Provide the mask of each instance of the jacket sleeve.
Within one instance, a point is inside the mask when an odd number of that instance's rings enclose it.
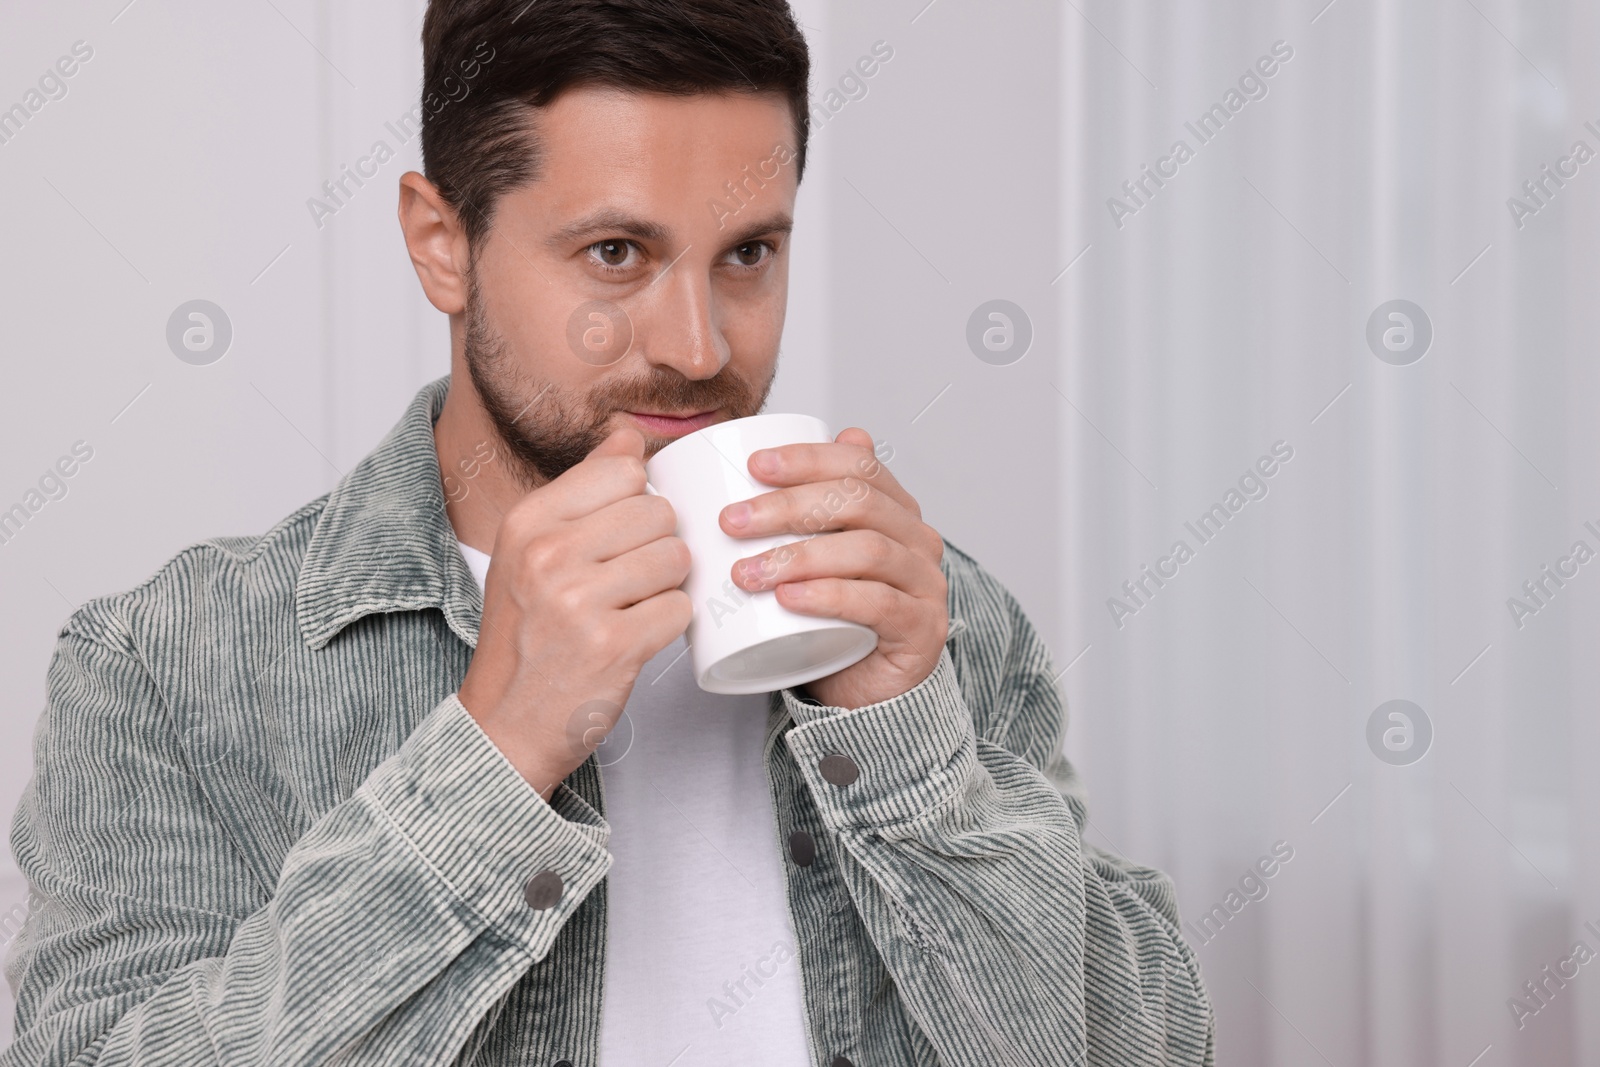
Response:
[[[160,694],[131,642],[77,617],[62,630],[48,675],[47,706],[34,732],[34,771],[12,823],[12,848],[31,889],[31,912],[6,958],[6,978],[17,998],[16,1037],[0,1067],[227,1065],[448,1063],[462,1051],[474,1027],[530,966],[548,953],[559,930],[609,867],[608,827],[593,808],[562,784],[547,804],[500,753],[452,693],[346,799],[327,810],[290,848],[274,886],[259,887],[256,910],[236,906],[241,894],[225,882],[247,871],[191,771]],[[523,893],[530,876],[548,869],[560,878],[555,905]]]
[[[797,725],[786,733],[787,744],[837,844],[848,892],[911,1015],[947,1065],[1174,1065],[1212,1067],[1215,1019],[1193,950],[1181,937],[1174,886],[1164,873],[1128,862],[1081,840],[1086,813],[1081,782],[1062,751],[1067,717],[1047,649],[1016,601],[999,582],[946,542],[953,629],[931,676],[903,695],[853,710],[820,705],[791,689],[781,693]],[[855,779],[842,787],[823,777],[818,764],[829,753],[847,754],[859,768]]]

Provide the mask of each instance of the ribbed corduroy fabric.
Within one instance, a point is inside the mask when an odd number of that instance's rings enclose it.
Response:
[[[33,891],[28,920],[6,956],[6,976],[17,997],[16,1038],[0,1065],[558,1065],[597,1067],[609,854],[600,766],[592,756],[543,802],[476,725],[455,696],[475,646],[482,601],[446,516],[432,432],[449,384],[444,377],[423,388],[393,431],[332,490],[258,537],[214,539],[185,549],[138,589],[89,601],[63,625],[48,673],[48,702],[34,734],[34,772],[12,825],[13,852]],[[1086,811],[1079,779],[1062,753],[1066,713],[1046,648],[1009,591],[947,540],[943,562],[953,626],[933,674],[906,694],[854,710],[818,705],[787,689],[770,695],[765,755],[780,838],[803,829],[817,840],[814,862],[787,865],[787,895],[797,932],[813,1063],[877,1067],[1213,1064],[1214,1017],[1167,878],[1081,841]],[[523,897],[527,879],[551,869],[563,885],[555,906],[535,911]],[[818,763],[834,752],[850,756],[860,773],[845,786],[824,778]]]

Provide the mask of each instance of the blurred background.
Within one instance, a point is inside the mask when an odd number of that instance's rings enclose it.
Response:
[[[800,194],[790,313],[771,411],[804,411],[871,430],[932,524],[1007,582],[1049,642],[1071,713],[1068,750],[1090,784],[1089,840],[1171,874],[1219,1017],[1218,1063],[1570,1067],[1600,1056],[1600,656],[1600,476],[1597,213],[1600,208],[1600,7],[1577,0],[1313,0],[1162,4],[1144,0],[805,0],[794,5],[814,48],[813,154]],[[446,323],[423,299],[394,222],[397,178],[420,159],[398,120],[418,105],[421,0],[115,0],[45,5],[0,0],[0,397],[0,726],[0,805],[8,819],[31,771],[30,742],[57,628],[84,599],[137,585],[187,543],[261,530],[335,484],[396,420],[419,385],[448,371]],[[168,320],[199,299],[218,330],[207,357],[178,359]],[[381,141],[395,154],[331,215],[308,204]],[[0,944],[15,936],[28,896],[7,848],[0,851]],[[868,79],[855,68],[875,47],[893,53]],[[9,1041],[12,1004],[0,993],[0,1041]]]

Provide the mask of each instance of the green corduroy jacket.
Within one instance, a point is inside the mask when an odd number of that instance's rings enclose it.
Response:
[[[87,602],[64,624],[48,671],[48,701],[34,732],[34,772],[12,823],[12,848],[31,889],[29,917],[6,955],[6,976],[17,998],[16,1038],[0,1065],[525,1065],[597,1067],[609,855],[601,770],[593,755],[544,802],[478,727],[455,695],[476,644],[482,596],[458,549],[446,512],[432,431],[450,380],[424,386],[391,433],[334,488],[258,537],[221,537],[186,548],[137,589]],[[1215,1019],[1167,877],[1084,843],[1085,795],[1062,750],[1067,717],[1047,649],[1012,595],[974,560],[945,541],[951,631],[933,674],[905,694],[853,710],[820,705],[788,689],[770,694],[765,756],[779,836],[805,829],[818,845],[809,866],[786,861],[787,899],[797,936],[812,1062],[822,1067],[1213,1064]],[[844,786],[823,777],[821,759],[845,753],[860,771]]]

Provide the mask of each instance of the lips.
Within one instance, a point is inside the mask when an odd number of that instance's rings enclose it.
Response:
[[[626,412],[641,428],[660,436],[682,436],[714,423],[716,416],[715,410],[683,417],[635,412]]]

